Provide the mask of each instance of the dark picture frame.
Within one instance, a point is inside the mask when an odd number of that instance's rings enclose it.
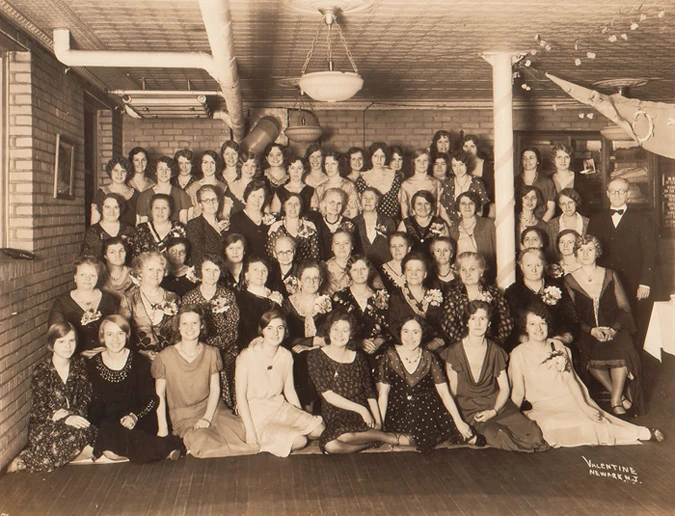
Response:
[[[57,133],[56,138],[55,163],[54,174],[54,186],[53,197],[56,199],[74,199],[74,145],[62,137],[61,133]]]

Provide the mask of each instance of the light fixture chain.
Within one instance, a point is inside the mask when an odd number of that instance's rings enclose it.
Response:
[[[354,72],[358,74],[358,70],[354,60],[351,52],[348,47],[345,39],[340,25],[336,22],[337,27],[339,36],[345,50],[345,52],[353,68]]]
[[[317,45],[321,30],[324,24],[323,19],[318,26],[314,37],[312,43],[312,45],[308,53],[302,69],[302,75],[304,75],[307,69]]]
[[[327,42],[327,56],[329,68],[332,72],[333,65],[332,56],[332,25],[328,25]]]

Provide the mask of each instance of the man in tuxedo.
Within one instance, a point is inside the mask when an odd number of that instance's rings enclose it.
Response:
[[[610,203],[610,208],[594,215],[590,219],[587,232],[597,237],[602,245],[603,253],[598,263],[617,272],[631,304],[632,311],[638,325],[638,337],[636,344],[641,348],[651,311],[651,303],[648,299],[651,295],[654,280],[657,249],[655,233],[651,218],[648,214],[627,205],[629,184],[625,179],[613,179],[608,185],[606,193]]]

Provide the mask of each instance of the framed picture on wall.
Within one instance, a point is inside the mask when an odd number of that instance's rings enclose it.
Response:
[[[74,199],[74,145],[63,138],[61,134],[56,134],[55,164],[54,177],[54,199]]]

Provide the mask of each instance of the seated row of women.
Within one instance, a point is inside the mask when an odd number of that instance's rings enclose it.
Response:
[[[177,314],[179,340],[161,351],[151,363],[126,347],[131,329],[123,317],[112,315],[102,321],[99,334],[103,350],[87,362],[75,355],[76,331],[70,323],[55,323],[47,333],[51,355],[36,368],[33,377],[33,406],[30,414],[28,447],[11,463],[9,470],[49,471],[85,455],[144,463],[167,458],[176,459],[187,451],[197,457],[231,456],[266,451],[282,457],[318,438],[321,451],[331,454],[356,452],[383,443],[414,446],[425,452],[445,442],[530,452],[563,446],[632,444],[640,440],[664,441],[663,432],[627,423],[599,409],[574,371],[570,350],[559,339],[548,337],[552,319],[543,302],[532,304],[522,311],[519,325],[520,343],[509,356],[486,336],[493,310],[487,302],[477,300],[467,303],[463,315],[467,330],[462,339],[443,350],[440,357],[422,346],[424,332],[421,319],[413,314],[397,326],[395,345],[387,350],[378,365],[375,389],[367,359],[355,346],[356,319],[344,310],[331,311],[319,333],[322,343],[310,352],[307,362],[310,377],[322,399],[320,417],[303,411],[294,387],[292,354],[281,346],[289,329],[284,313],[275,309],[264,313],[258,326],[259,334],[237,358],[236,385],[238,417],[226,409],[220,400],[220,373],[223,365],[217,349],[201,341],[206,321],[202,308],[185,304]],[[519,407],[526,398],[533,408],[521,414]],[[150,373],[156,382],[153,392]]]

